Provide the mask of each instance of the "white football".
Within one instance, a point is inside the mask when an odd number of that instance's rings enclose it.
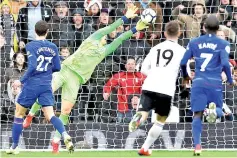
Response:
[[[156,20],[156,13],[153,9],[149,8],[147,9],[146,9],[142,12],[141,17],[141,19],[144,23],[149,24],[153,24]]]

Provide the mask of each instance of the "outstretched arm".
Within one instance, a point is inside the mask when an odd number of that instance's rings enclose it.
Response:
[[[128,39],[129,38],[135,33],[136,33],[138,29],[138,31],[145,29],[146,28],[148,28],[148,26],[140,20],[137,24],[136,27],[132,28],[131,30],[127,31],[114,40],[113,42],[108,45],[105,46],[105,56],[106,56],[113,52],[117,49],[119,45],[121,45],[123,41]]]
[[[130,30],[125,32],[125,33],[122,34],[111,43],[105,46],[105,56],[107,56],[111,53],[115,51],[119,46],[120,45],[121,45],[123,41],[129,39],[133,34],[137,32],[136,28],[134,28]]]
[[[128,21],[128,17],[127,19],[124,15],[122,18],[120,18],[110,25],[101,29],[100,29],[92,34],[90,37],[91,38],[96,40],[100,39],[104,36],[112,32],[118,27],[122,24],[127,22],[125,21]]]
[[[115,21],[115,22],[108,26],[104,28],[100,29],[91,35],[90,38],[94,39],[95,40],[101,39],[104,36],[112,32],[113,31],[122,24],[128,22],[128,19],[136,17],[137,15],[136,13],[138,9],[137,7],[133,5],[129,8],[128,9],[126,13],[126,15]]]

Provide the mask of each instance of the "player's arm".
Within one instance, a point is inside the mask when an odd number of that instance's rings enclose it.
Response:
[[[92,34],[89,38],[96,39],[94,40],[100,39],[104,36],[110,33],[116,29],[118,27],[123,24],[128,22],[129,18],[133,18],[138,15],[136,13],[138,9],[134,6],[129,8],[128,9],[125,16],[123,16],[110,25],[101,29],[100,29]]]
[[[180,66],[182,71],[182,75],[184,79],[189,77],[187,70],[187,64],[188,60],[192,58],[193,56],[193,54],[191,48],[191,43],[189,43],[187,47],[186,51],[181,61]]]
[[[150,68],[151,70],[151,63],[152,57],[151,52],[152,54],[153,49],[151,49],[149,54],[147,55],[142,64],[141,71],[141,73],[147,76],[149,73]]]
[[[116,50],[119,46],[120,45],[121,45],[123,41],[128,39],[134,34],[138,31],[142,30],[146,28],[148,28],[148,26],[140,20],[137,24],[136,27],[132,28],[131,30],[127,31],[126,32],[122,34],[111,43],[105,46],[105,56],[109,55],[110,54]]]
[[[26,50],[28,57],[28,66],[27,70],[21,78],[20,81],[23,85],[24,83],[33,73],[36,69],[37,67],[37,58],[34,52],[34,51],[29,44],[27,45],[26,46]]]
[[[55,49],[54,49],[56,54],[53,58],[53,64],[52,62],[53,67],[52,65],[52,71],[55,72],[60,71],[61,67],[60,59],[58,49],[55,45]]]
[[[227,81],[231,84],[233,84],[233,79],[232,79],[230,67],[229,62],[229,61],[230,45],[228,44],[229,45],[225,45],[227,46],[223,49],[222,50],[220,53],[221,61],[222,67],[223,65],[223,70],[225,73],[227,77]]]
[[[108,100],[108,98],[111,92],[114,87],[119,85],[119,79],[121,75],[121,73],[116,73],[118,74],[113,75],[105,85],[103,89],[103,96],[105,100]]]

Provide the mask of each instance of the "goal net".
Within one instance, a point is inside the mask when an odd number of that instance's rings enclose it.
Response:
[[[180,44],[186,47],[190,39],[200,35],[203,31],[202,27],[203,23],[199,21],[195,14],[194,9],[197,4],[190,0],[160,0],[158,1],[152,1],[150,6],[155,6],[160,13],[159,18],[161,21],[160,25],[154,25],[153,32],[141,32],[139,37],[134,37],[124,42],[115,52],[104,59],[96,68],[90,80],[85,84],[81,86],[78,95],[77,101],[70,114],[70,124],[66,127],[72,137],[77,149],[138,149],[143,144],[154,119],[154,112],[151,113],[147,122],[136,131],[131,133],[128,130],[128,124],[132,117],[136,111],[137,102],[133,100],[134,96],[140,97],[139,94],[129,94],[126,104],[129,110],[126,114],[118,110],[118,106],[117,91],[121,85],[116,85],[107,101],[103,99],[103,88],[113,74],[126,70],[125,67],[127,56],[133,56],[136,60],[136,70],[139,71],[144,58],[154,44],[164,41],[164,25],[172,19],[178,19],[182,27],[182,35],[179,40]],[[109,20],[114,21],[126,13],[126,5],[133,3],[140,6],[142,11],[145,6],[138,1],[128,0],[124,1],[114,0],[91,0],[85,1],[68,0],[63,8],[68,8],[70,13],[66,14],[67,23],[62,18],[60,22],[49,20],[49,24],[54,24],[54,30],[51,30],[52,35],[51,40],[59,46],[60,51],[68,51],[74,52],[85,38],[93,32],[104,26],[106,22],[107,14],[109,14]],[[152,147],[154,149],[191,149],[193,144],[191,127],[192,118],[192,114],[190,110],[190,99],[188,95],[190,92],[183,89],[179,79],[173,103],[172,113],[169,118],[160,137],[156,141]],[[230,117],[226,116],[214,124],[209,124],[205,123],[203,127],[202,140],[204,149],[237,149],[237,121],[235,118],[237,111],[237,107],[236,102],[237,92],[236,88],[230,88],[223,82],[223,99],[227,106]],[[11,79],[16,79],[15,72],[10,66],[15,64],[6,58],[1,58],[1,110],[1,136],[0,149],[6,149],[10,147],[12,134],[12,125],[15,107],[15,99],[14,94],[15,90],[11,87]],[[203,6],[204,10],[204,14],[215,14],[222,18],[221,24],[222,24],[223,35],[231,44],[231,49],[230,58],[236,59],[237,5],[236,1],[227,4],[223,4],[222,0],[206,0]],[[51,141],[54,134],[54,127],[44,119],[42,111],[39,111],[33,121],[32,125],[28,128],[24,130],[19,143],[21,149],[51,149]],[[77,19],[74,17],[78,14],[82,16],[82,21],[94,29],[88,29],[84,26],[82,30],[70,29]],[[85,10],[91,2],[96,3],[99,8],[102,8],[104,17],[99,17],[99,14],[91,15],[91,10],[85,12]],[[61,105],[61,89],[55,93],[55,114],[59,117]],[[54,15],[58,10],[54,8],[56,1],[42,1],[44,8],[50,9]],[[123,26],[121,30],[117,30],[117,33],[130,27],[135,26],[135,21]],[[13,44],[6,39],[5,47],[13,48]],[[1,30],[6,33],[10,29],[4,28],[4,22],[1,21]],[[109,43],[114,40],[113,34],[107,37]],[[152,44],[150,39],[153,33],[156,37]],[[156,31],[158,26],[161,28],[160,32]],[[66,41],[68,45],[64,46],[62,43]],[[61,148],[65,147],[63,142],[61,142]],[[76,9],[81,8],[83,13]],[[68,32],[72,33],[71,37]],[[203,2],[198,1],[198,4]]]

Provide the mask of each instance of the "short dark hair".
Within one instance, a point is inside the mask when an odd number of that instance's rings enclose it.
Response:
[[[35,25],[35,31],[38,36],[42,36],[46,35],[47,31],[48,31],[49,27],[48,23],[45,21],[42,20],[38,21]]]
[[[180,25],[178,21],[176,20],[175,20],[168,22],[165,26],[165,30],[168,36],[169,36],[173,37],[178,35],[180,30]]]
[[[132,59],[136,61],[135,57],[131,56],[128,56],[127,58],[127,62],[129,59]]]
[[[207,33],[210,32],[217,32],[219,29],[219,25],[220,25],[219,21],[215,15],[212,15],[208,16],[208,17],[205,21],[204,25]]]

